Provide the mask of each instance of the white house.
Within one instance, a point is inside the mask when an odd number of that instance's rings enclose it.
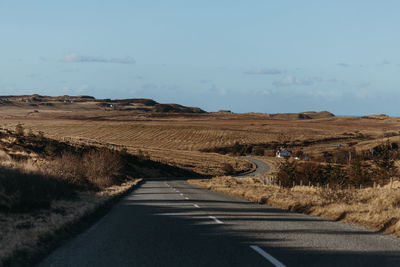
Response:
[[[289,157],[291,156],[291,152],[285,149],[281,149],[283,150],[278,150],[276,153],[276,157],[281,158],[285,157]]]

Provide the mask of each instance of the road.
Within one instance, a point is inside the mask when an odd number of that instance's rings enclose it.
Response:
[[[256,204],[234,197],[210,191],[192,186],[181,180],[170,181],[169,180],[148,180],[114,206],[110,212],[85,232],[68,241],[42,261],[38,266],[226,266],[400,266],[400,239],[367,231],[345,224]]]
[[[234,176],[239,178],[241,177],[245,177],[252,176],[261,175],[268,172],[270,170],[270,166],[266,163],[260,160],[247,156],[246,157],[242,157],[242,158],[251,162],[255,164],[256,165],[256,169],[252,172],[248,173],[243,173],[245,174]]]

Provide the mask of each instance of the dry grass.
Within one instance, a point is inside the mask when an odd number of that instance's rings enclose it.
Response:
[[[79,221],[82,217],[87,216],[97,210],[110,200],[124,193],[136,185],[142,179],[135,179],[118,186],[113,186],[105,189],[99,192],[79,192],[77,199],[73,201],[69,200],[58,200],[52,201],[50,209],[37,211],[32,213],[16,214],[8,214],[0,213],[0,265],[7,264],[12,257],[35,253],[42,249],[43,241],[53,237],[56,233]]]
[[[334,190],[330,189],[301,186],[297,186],[293,188],[284,188],[276,186],[265,186],[262,182],[260,178],[246,178],[216,177],[212,179],[194,180],[189,180],[188,183],[202,187],[211,190],[244,198],[251,201],[269,205],[287,210],[320,216],[330,219],[345,222],[362,226],[373,230],[395,235],[400,237],[400,183],[395,184],[391,190],[388,186],[375,189],[369,188],[358,190]]]
[[[249,167],[242,160],[224,155],[200,152],[200,150],[231,146],[238,142],[242,144],[255,144],[275,142],[296,142],[318,140],[329,138],[346,138],[351,141],[360,142],[360,149],[375,144],[388,133],[398,134],[400,130],[400,121],[396,118],[381,120],[342,117],[310,120],[288,120],[271,118],[265,115],[253,114],[234,114],[180,115],[169,115],[139,114],[132,112],[102,112],[86,111],[83,106],[81,110],[58,110],[54,108],[42,109],[33,116],[25,116],[34,110],[13,108],[9,110],[0,108],[0,117],[3,116],[2,125],[13,130],[18,123],[23,123],[25,129],[31,129],[35,132],[42,131],[46,136],[60,140],[66,140],[76,143],[107,145],[115,147],[126,147],[130,153],[136,153],[140,150],[148,153],[151,159],[191,170],[206,175],[224,175],[221,169],[222,163],[229,163],[238,171],[242,171]],[[337,148],[318,148],[320,144],[306,148],[303,152],[313,155],[313,151],[319,155],[322,151]]]

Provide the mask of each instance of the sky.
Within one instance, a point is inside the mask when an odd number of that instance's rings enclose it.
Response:
[[[0,0],[0,95],[19,94],[66,95],[90,95],[100,98],[151,98],[162,103],[177,103],[189,106],[197,106],[209,111],[227,109],[237,112],[254,112],[271,113],[327,110],[338,115],[386,114],[400,117],[399,101],[400,97],[400,15],[400,1],[353,0],[229,1],[220,0],[184,1],[137,1],[133,0],[91,1]]]

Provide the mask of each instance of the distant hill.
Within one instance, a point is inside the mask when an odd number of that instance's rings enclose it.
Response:
[[[389,116],[385,114],[377,114],[375,115],[369,115],[361,117],[361,118],[368,119],[383,120],[389,118]]]
[[[44,96],[35,94],[33,95],[14,95],[0,96],[0,106],[11,105],[18,107],[44,107],[54,109],[62,109],[77,110],[81,109],[90,110],[108,110],[131,111],[157,113],[205,113],[207,112],[197,107],[189,107],[177,104],[162,104],[150,99],[144,99],[140,98],[136,99],[97,99],[92,96],[83,95],[79,96],[71,96],[67,95],[61,96]]]
[[[272,118],[281,119],[315,119],[330,118],[335,117],[335,115],[327,111],[316,112],[314,111],[308,111],[310,112],[294,113],[286,113],[270,114],[271,119]]]

